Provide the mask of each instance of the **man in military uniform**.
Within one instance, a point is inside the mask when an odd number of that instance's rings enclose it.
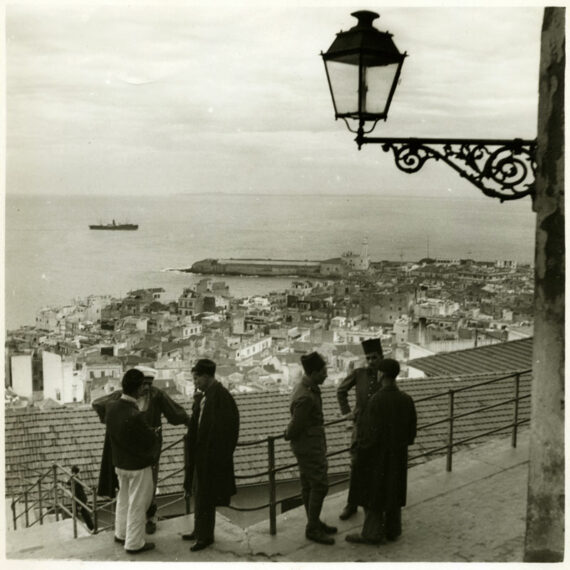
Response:
[[[368,339],[361,342],[367,363],[367,367],[361,367],[354,370],[340,383],[337,389],[337,397],[341,413],[345,417],[353,420],[351,444],[351,474],[355,459],[355,449],[360,418],[361,414],[370,398],[380,387],[380,382],[378,378],[378,367],[382,359],[383,355],[380,339]],[[351,480],[347,502],[340,516],[340,520],[347,520],[357,512],[357,506],[353,498]],[[352,411],[348,401],[348,393],[353,387],[355,391],[355,405]]]
[[[156,518],[157,505],[155,500],[158,478],[159,464],[162,441],[161,427],[163,414],[170,425],[189,424],[190,419],[186,411],[163,391],[152,385],[156,374],[156,370],[147,366],[140,365],[133,368],[143,373],[144,381],[140,396],[136,402],[146,421],[157,433],[159,442],[156,451],[155,460],[152,465],[152,471],[154,488],[152,501],[147,513],[147,518],[145,528],[146,534],[153,534],[156,530]],[[99,479],[98,492],[100,496],[114,497],[116,492],[117,480],[112,462],[109,442],[106,437],[104,446]],[[101,397],[92,402],[92,407],[97,413],[101,422],[105,423],[106,410],[110,403],[119,399],[123,391],[118,390],[110,394]]]
[[[417,421],[415,406],[412,398],[396,386],[396,378],[400,370],[399,362],[392,359],[384,359],[380,365],[381,387],[370,399],[360,421],[358,437],[356,459],[352,474],[354,486],[353,498],[358,504],[364,506],[365,520],[360,534],[350,534],[345,537],[347,541],[356,543],[379,544],[386,540],[396,540],[401,533],[401,507],[406,505],[408,446],[413,443],[416,435]]]
[[[329,535],[337,532],[337,528],[325,524],[320,518],[323,503],[328,491],[326,443],[320,386],[327,377],[326,363],[319,353],[315,352],[300,357],[304,372],[303,377],[292,393],[290,409],[291,419],[285,433],[285,439],[289,441],[293,452],[297,459],[299,466],[302,497],[308,520],[305,534],[308,539],[321,544],[332,545],[336,541]]]

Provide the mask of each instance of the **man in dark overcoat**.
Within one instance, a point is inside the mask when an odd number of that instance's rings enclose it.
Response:
[[[378,377],[378,367],[383,357],[383,353],[380,338],[365,340],[361,343],[367,363],[367,367],[359,367],[352,371],[337,387],[337,397],[341,413],[344,417],[353,421],[351,443],[351,473],[355,462],[356,443],[361,413],[370,398],[380,388],[380,381]],[[357,512],[356,500],[350,490],[354,487],[350,484],[347,502],[340,516],[340,520],[347,520]],[[355,395],[355,404],[352,411],[348,399],[348,393],[354,388]]]
[[[299,467],[302,499],[307,515],[306,538],[315,542],[328,545],[334,544],[334,539],[328,535],[336,533],[337,529],[324,523],[320,518],[323,503],[328,490],[326,443],[320,386],[327,377],[326,363],[320,353],[314,352],[300,358],[305,374],[292,393],[290,408],[291,418],[285,433],[285,439],[290,441],[292,450],[297,459]]]
[[[156,495],[162,440],[162,416],[172,425],[189,424],[190,418],[182,406],[177,403],[163,391],[152,385],[156,374],[156,370],[147,366],[138,365],[133,368],[144,374],[144,381],[140,396],[137,403],[147,423],[153,427],[158,435],[159,442],[156,451],[155,459],[152,465],[153,485],[153,499],[146,515],[145,532],[152,535],[156,530]],[[108,497],[114,497],[118,486],[117,479],[111,459],[110,444],[106,436],[104,444],[98,486],[98,495]],[[97,413],[101,422],[105,423],[106,410],[109,404],[119,399],[123,393],[120,389],[110,394],[100,397],[92,402],[92,407]]]
[[[353,472],[354,494],[358,504],[365,508],[365,520],[360,534],[347,535],[346,540],[350,542],[373,544],[383,543],[384,539],[395,540],[401,533],[401,507],[406,505],[408,446],[413,443],[416,435],[417,420],[415,406],[412,398],[396,386],[396,378],[400,370],[398,362],[392,359],[384,359],[380,364],[379,369],[382,386],[370,399],[362,415],[357,444],[357,455]]]
[[[196,540],[190,551],[203,550],[214,542],[214,535],[216,506],[228,506],[231,498],[236,492],[233,457],[239,434],[239,412],[233,397],[225,387],[215,379],[216,364],[208,359],[202,359],[197,361],[192,370],[195,385],[199,392],[195,395],[188,432],[186,438],[186,458],[184,487],[187,493],[194,496],[194,532],[182,535],[183,540]]]

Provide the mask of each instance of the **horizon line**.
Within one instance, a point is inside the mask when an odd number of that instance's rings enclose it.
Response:
[[[268,192],[226,192],[222,191],[214,192],[175,192],[162,194],[158,193],[154,194],[114,193],[88,194],[72,193],[46,193],[4,192],[5,197],[17,198],[36,197],[45,198],[56,197],[79,198],[113,198],[120,197],[141,199],[142,198],[153,198],[207,196],[262,196],[267,197],[290,196],[300,197],[300,196],[323,197],[342,197],[346,198],[355,197],[398,198],[419,198],[475,200],[485,196],[476,193],[444,195],[420,194],[408,194],[404,190],[397,193],[387,194],[371,193],[319,193],[287,192],[270,193]]]

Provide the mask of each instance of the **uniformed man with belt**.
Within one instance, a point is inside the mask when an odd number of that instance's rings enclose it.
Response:
[[[341,413],[345,417],[353,420],[351,443],[351,483],[352,481],[352,472],[355,460],[358,426],[361,415],[371,397],[380,388],[381,383],[378,377],[378,368],[383,356],[381,342],[379,338],[363,340],[362,345],[367,363],[367,367],[361,367],[354,370],[340,383],[337,389],[337,397]],[[354,499],[351,485],[348,496],[347,503],[340,515],[340,520],[347,520],[357,512],[357,505]],[[355,405],[352,411],[348,401],[348,393],[353,387],[355,391]]]
[[[290,405],[291,419],[285,433],[285,439],[290,441],[292,450],[297,459],[299,466],[302,497],[308,520],[305,534],[308,539],[321,544],[332,545],[336,541],[329,535],[337,532],[337,528],[325,524],[320,518],[323,503],[328,491],[326,443],[320,386],[327,377],[326,363],[320,353],[314,352],[300,358],[305,374],[293,391]]]

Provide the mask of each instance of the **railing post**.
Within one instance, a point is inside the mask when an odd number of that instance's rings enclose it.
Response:
[[[40,525],[43,525],[43,507],[42,486],[42,478],[38,479],[38,489],[39,517]]]
[[[276,535],[276,493],[275,470],[275,440],[273,436],[269,436],[267,440],[268,448],[268,465],[269,487],[269,508],[270,530],[270,535]]]
[[[519,404],[520,382],[520,374],[517,373],[515,376],[515,385],[514,408],[514,418],[512,436],[512,447],[515,448],[517,447],[517,436],[518,426]]]
[[[12,499],[11,506],[12,509],[13,523],[14,530],[17,530],[17,523],[16,508],[16,504],[14,499]]]
[[[96,489],[92,487],[92,495],[91,499],[92,503],[93,521],[93,534],[97,534],[98,530],[98,517],[97,500],[97,496]]]
[[[28,492],[26,489],[24,492],[24,503],[25,513],[24,511],[25,517],[25,522],[26,528],[29,527],[29,523],[28,498]]]
[[[71,493],[71,498],[72,502],[71,509],[72,513],[73,529],[74,538],[77,538],[77,514],[76,491],[76,482],[75,477],[73,474],[70,481]]]
[[[448,393],[449,393],[449,425],[448,436],[447,457],[446,468],[447,472],[451,472],[452,470],[453,439],[454,421],[454,390],[450,389]]]
[[[54,503],[53,507],[54,509],[55,517],[56,521],[59,521],[59,504],[58,483],[57,470],[57,466],[55,463],[52,465],[53,483]]]

